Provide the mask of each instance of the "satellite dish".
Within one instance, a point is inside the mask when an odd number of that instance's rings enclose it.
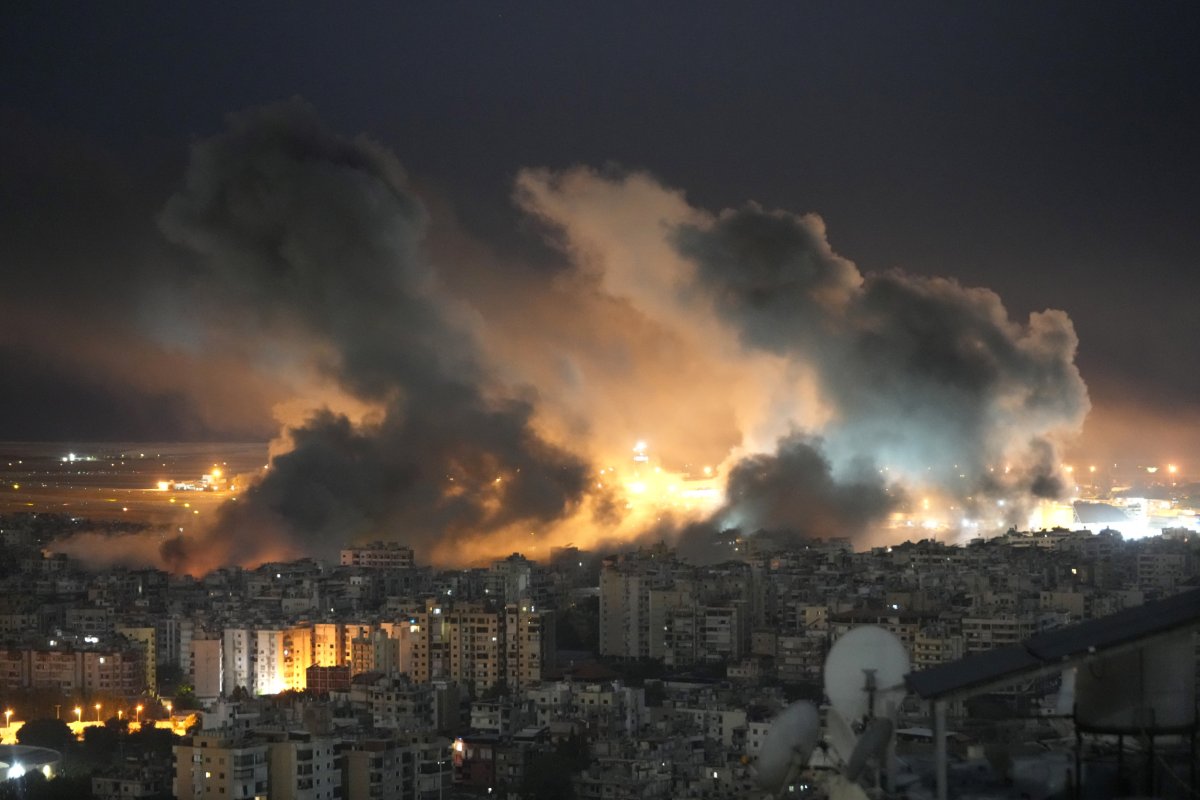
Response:
[[[840,759],[844,763],[848,761],[852,755],[857,743],[857,737],[850,725],[834,708],[827,708],[826,713],[826,728],[825,735],[834,752]]]
[[[806,701],[799,701],[790,705],[774,719],[768,731],[757,760],[756,779],[760,787],[774,793],[782,791],[788,781],[806,765],[820,736],[820,723],[818,711],[814,705]]]
[[[825,788],[830,800],[869,800],[869,795],[855,782],[841,775],[833,775],[828,780]]]
[[[871,626],[860,626],[852,629],[836,641],[827,658],[824,667],[825,690],[832,706],[845,721],[854,726],[865,718],[883,717],[894,718],[906,693],[903,677],[911,670],[907,650],[896,636],[883,628]]]
[[[852,781],[857,780],[862,773],[870,759],[882,757],[890,741],[894,727],[892,720],[885,718],[875,718],[869,723],[858,741],[845,765],[844,772],[845,777]]]

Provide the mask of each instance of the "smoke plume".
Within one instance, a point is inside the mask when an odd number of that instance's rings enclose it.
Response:
[[[284,428],[269,470],[205,531],[169,540],[160,557],[181,571],[309,554],[328,556],[349,541],[404,540],[434,563],[475,563],[516,550],[544,558],[553,545],[606,546],[668,531],[675,537],[728,529],[785,531],[812,536],[859,536],[931,495],[943,518],[1018,519],[1032,499],[1059,493],[1058,447],[1080,427],[1088,395],[1074,363],[1076,336],[1067,315],[1053,310],[1014,321],[994,292],[896,271],[866,273],[831,249],[821,218],[748,206],[712,214],[642,173],[528,170],[518,174],[513,198],[558,255],[557,269],[537,268],[497,256],[451,227],[431,244],[428,213],[393,154],[365,138],[349,140],[327,131],[307,105],[296,100],[231,116],[227,131],[195,145],[184,185],[161,212],[160,229],[194,267],[190,304],[196,319],[238,338],[259,374],[278,376],[299,398],[279,407]]]
[[[266,477],[227,509],[205,542],[192,548],[185,540],[172,543],[172,558],[190,562],[197,546],[211,559],[245,561],[267,551],[328,553],[359,536],[404,539],[426,552],[454,547],[473,534],[560,518],[578,504],[585,479],[582,461],[542,439],[530,426],[531,400],[504,395],[479,360],[466,313],[445,296],[421,247],[426,216],[395,158],[366,139],[348,141],[325,131],[309,107],[295,101],[232,116],[229,131],[196,146],[184,189],[170,200],[160,220],[166,236],[194,253],[214,307],[224,308],[233,324],[280,338],[288,337],[310,349],[322,372],[351,398],[368,404],[374,411],[356,425],[347,415],[323,408],[289,431],[291,450],[275,458]]]
[[[1057,453],[1062,441],[1076,433],[1089,407],[1086,389],[1074,363],[1077,340],[1070,320],[1062,311],[1035,312],[1024,322],[1012,320],[997,294],[946,279],[920,277],[897,271],[865,274],[831,249],[820,217],[765,210],[755,204],[710,215],[642,174],[610,176],[581,168],[563,173],[528,171],[518,179],[517,201],[551,227],[553,242],[571,257],[578,271],[664,327],[693,341],[692,356],[724,371],[741,438],[723,461],[730,480],[725,507],[715,516],[717,523],[809,528],[822,508],[857,512],[832,516],[850,534],[897,506],[904,489],[934,494],[956,523],[972,516],[1020,523],[1031,499],[1057,496],[1062,488]],[[678,405],[686,406],[694,394],[678,386]],[[895,486],[894,502],[884,501],[879,486]],[[764,462],[772,466],[764,480],[747,481],[746,475],[761,475]],[[793,437],[794,430],[821,437],[804,443]],[[790,502],[771,502],[771,493]]]

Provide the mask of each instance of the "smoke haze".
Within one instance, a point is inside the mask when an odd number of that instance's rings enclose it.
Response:
[[[230,116],[227,131],[195,145],[185,179],[158,219],[191,278],[175,305],[203,335],[236,342],[243,369],[274,389],[281,432],[271,469],[202,533],[174,538],[161,548],[161,560],[178,571],[312,554],[328,557],[348,541],[405,540],[434,563],[475,563],[517,550],[542,558],[556,545],[604,546],[666,532],[769,529],[819,536],[858,536],[921,493],[934,493],[973,515],[1004,501],[1014,515],[1031,499],[1058,494],[1058,448],[1078,431],[1090,404],[1074,360],[1077,340],[1067,314],[1050,310],[1013,321],[995,292],[896,271],[868,273],[833,252],[820,217],[758,207],[708,212],[643,172],[523,170],[515,180],[514,201],[559,257],[553,270],[496,260],[477,242],[431,248],[428,211],[393,154],[366,138],[348,139],[328,131],[304,102],[291,101]]]

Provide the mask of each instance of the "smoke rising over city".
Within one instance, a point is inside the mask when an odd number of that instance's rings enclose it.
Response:
[[[517,176],[513,199],[560,258],[552,271],[489,259],[487,246],[431,246],[427,205],[408,183],[398,155],[365,138],[349,139],[327,129],[310,106],[295,100],[229,116],[227,131],[195,144],[183,184],[166,203],[158,224],[191,275],[185,302],[198,326],[240,341],[249,371],[279,378],[294,396],[275,407],[281,430],[270,469],[202,528],[171,538],[159,549],[163,563],[178,571],[332,552],[346,542],[379,539],[407,541],[438,564],[477,562],[516,550],[543,557],[557,544],[604,546],[651,537],[701,536],[725,529],[784,531],[813,536],[866,535],[887,516],[931,493],[966,516],[1017,514],[1031,498],[1056,494],[1059,444],[1078,430],[1089,404],[1074,361],[1076,337],[1066,314],[1051,310],[1013,321],[996,294],[945,279],[865,272],[834,252],[820,217],[747,206],[711,213],[642,172],[528,169]]]
[[[455,316],[454,302],[442,296],[435,273],[421,249],[424,213],[393,156],[365,140],[349,141],[326,132],[309,107],[295,101],[232,116],[228,132],[196,146],[184,189],[170,199],[160,221],[165,235],[195,255],[213,306],[229,308],[231,321],[250,336],[287,339],[314,353],[317,372],[369,412],[354,423],[337,409],[321,408],[287,431],[290,449],[277,457],[267,475],[223,511],[202,544],[179,537],[167,546],[170,562],[187,565],[196,546],[237,562],[279,550],[296,553],[324,551],[357,535],[399,535],[425,551],[437,542],[516,525],[541,525],[572,513],[586,480],[584,463],[566,450],[542,439],[530,426],[530,402],[491,391],[488,370],[477,358],[473,330]]]

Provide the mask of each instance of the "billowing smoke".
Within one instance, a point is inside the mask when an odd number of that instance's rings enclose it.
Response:
[[[552,228],[554,241],[571,256],[578,270],[671,331],[692,331],[697,359],[717,362],[733,380],[727,391],[735,398],[741,439],[724,460],[729,479],[726,503],[713,520],[718,524],[828,530],[815,519],[824,515],[852,534],[902,504],[901,495],[932,494],[955,525],[979,517],[1023,523],[1031,498],[1056,497],[1062,489],[1057,453],[1061,440],[1076,433],[1089,407],[1086,389],[1074,363],[1077,341],[1070,319],[1060,311],[1033,313],[1025,323],[1012,320],[997,294],[945,279],[914,276],[897,271],[864,274],[830,249],[822,219],[748,206],[712,216],[643,175],[603,175],[583,169],[561,173],[525,172],[518,181],[518,201]],[[686,407],[690,394],[679,386],[678,403]],[[797,440],[794,430],[821,440]]]
[[[369,140],[342,138],[325,130],[311,109],[297,101],[231,116],[228,131],[196,145],[183,187],[160,215],[161,230],[193,262],[195,318],[227,330],[256,353],[251,369],[281,378],[302,399],[277,408],[285,429],[266,477],[224,508],[206,534],[172,538],[161,554],[179,570],[313,554],[326,556],[350,540],[406,540],[426,559],[442,563],[476,562],[517,550],[542,558],[555,543],[595,546],[662,534],[699,537],[732,527],[819,536],[860,536],[932,497],[945,519],[1019,520],[1030,500],[1059,494],[1058,446],[1078,429],[1089,403],[1074,361],[1076,337],[1067,315],[1051,310],[1013,321],[994,292],[895,271],[865,274],[830,248],[821,219],[749,205],[713,215],[644,174],[530,170],[517,176],[514,199],[561,255],[557,271],[504,259],[455,230],[427,240],[428,215],[394,156]]]
[[[173,560],[246,561],[272,553],[329,553],[352,538],[376,536],[410,541],[426,552],[457,547],[478,533],[536,524],[567,515],[581,499],[585,469],[580,459],[542,439],[530,426],[531,400],[504,395],[478,360],[468,314],[445,296],[420,246],[426,217],[395,158],[367,140],[345,140],[325,131],[309,107],[295,101],[233,116],[228,131],[196,146],[184,189],[170,200],[160,220],[166,236],[194,253],[213,306],[233,325],[310,350],[323,373],[351,398],[372,409],[359,421],[326,408],[290,430],[291,450],[275,459],[265,478],[228,507],[205,541],[173,540],[168,551]]]
[[[820,219],[750,208],[724,213],[708,224],[682,226],[674,236],[680,248],[698,266],[697,283],[710,294],[715,312],[734,326],[746,345],[814,365],[825,397],[837,414],[822,430],[831,456],[839,467],[868,457],[899,475],[946,488],[970,504],[1008,492],[1054,498],[1060,492],[1054,438],[1080,425],[1088,407],[1086,390],[1073,361],[1077,342],[1070,319],[1058,310],[1034,313],[1025,326],[1011,321],[998,296],[989,290],[964,288],[952,280],[920,278],[895,271],[866,276],[831,251]]]
[[[751,455],[740,460],[731,468],[726,487],[726,503],[722,513],[726,524],[744,529],[747,524],[771,531],[784,531],[807,537],[827,538],[844,536],[859,532],[894,508],[898,501],[875,470],[864,469],[859,476],[839,482],[832,477],[829,464],[821,452],[821,443],[795,435],[781,440],[776,453]]]

